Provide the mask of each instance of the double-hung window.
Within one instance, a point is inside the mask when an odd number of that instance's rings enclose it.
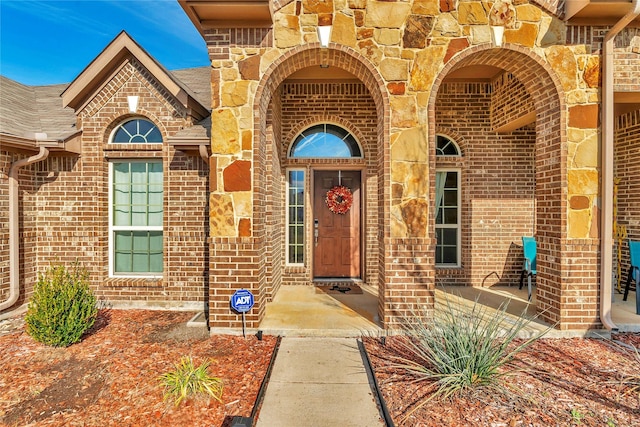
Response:
[[[110,161],[109,168],[109,272],[112,277],[159,277],[163,273],[163,160],[138,159]],[[110,139],[110,144],[161,144],[163,140],[159,129],[155,124],[144,118],[135,118],[124,122],[114,129]]]
[[[163,267],[163,166],[161,161],[115,161],[110,164],[110,216],[111,274],[115,276],[156,276],[162,274]]]
[[[460,185],[460,169],[436,167],[436,222],[435,226],[436,236],[436,265],[440,267],[460,267],[460,248],[461,236],[460,229],[460,202],[461,198]],[[447,156],[459,157],[459,149],[453,141],[446,137],[437,135],[436,157],[442,159]]]

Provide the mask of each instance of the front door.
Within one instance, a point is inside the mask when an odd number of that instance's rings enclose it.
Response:
[[[361,202],[361,171],[315,171],[314,178],[314,251],[313,274],[315,278],[359,278],[361,274],[361,232],[360,228],[361,216],[360,210]],[[339,213],[341,207],[346,209],[347,205],[340,204],[341,198],[334,199],[334,213],[327,204],[327,193],[335,187],[340,185],[349,188],[353,197],[351,205],[345,213]]]

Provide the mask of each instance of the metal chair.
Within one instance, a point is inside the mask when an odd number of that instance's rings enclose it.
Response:
[[[630,287],[630,283],[632,279],[635,281],[636,297],[636,313],[640,315],[640,297],[639,293],[640,277],[640,241],[629,240],[628,243],[629,248],[630,266],[626,283],[623,301],[627,300]]]
[[[532,297],[532,276],[537,274],[536,269],[537,250],[536,245],[536,241],[534,237],[522,236],[524,258],[523,267],[520,278],[520,284],[519,289],[522,289],[525,275],[528,277],[528,300],[531,301]]]

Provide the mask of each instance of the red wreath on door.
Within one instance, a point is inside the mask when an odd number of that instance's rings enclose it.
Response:
[[[335,214],[346,214],[352,206],[353,199],[353,195],[351,191],[348,187],[342,186],[335,186],[327,192],[325,200],[328,207],[331,212]]]

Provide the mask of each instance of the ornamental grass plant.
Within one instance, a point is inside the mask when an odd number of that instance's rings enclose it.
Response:
[[[184,400],[193,396],[210,396],[220,402],[223,391],[223,383],[221,379],[209,376],[207,369],[210,363],[209,361],[205,361],[200,365],[196,367],[191,356],[185,356],[176,364],[174,369],[160,376],[160,381],[164,386],[164,399],[167,400],[173,399],[176,407]]]
[[[88,273],[86,269],[81,267],[77,263],[69,270],[63,264],[53,265],[44,273],[38,273],[38,280],[25,317],[26,330],[28,334],[36,340],[44,344],[56,347],[66,347],[81,340],[82,336],[94,325],[97,315],[96,299],[89,286]]]
[[[408,337],[401,341],[402,355],[394,358],[390,368],[403,370],[416,382],[424,381],[433,384],[435,391],[406,415],[407,417],[417,409],[434,398],[446,398],[482,388],[500,392],[507,391],[508,387],[503,380],[508,376],[521,370],[512,364],[515,356],[549,331],[552,327],[521,341],[517,339],[525,329],[536,318],[529,318],[524,313],[517,319],[507,313],[508,301],[501,304],[497,310],[479,304],[477,298],[470,307],[452,304],[451,297],[445,293],[445,303],[436,305],[432,319],[424,313],[415,314],[409,319],[404,319],[404,331]]]

